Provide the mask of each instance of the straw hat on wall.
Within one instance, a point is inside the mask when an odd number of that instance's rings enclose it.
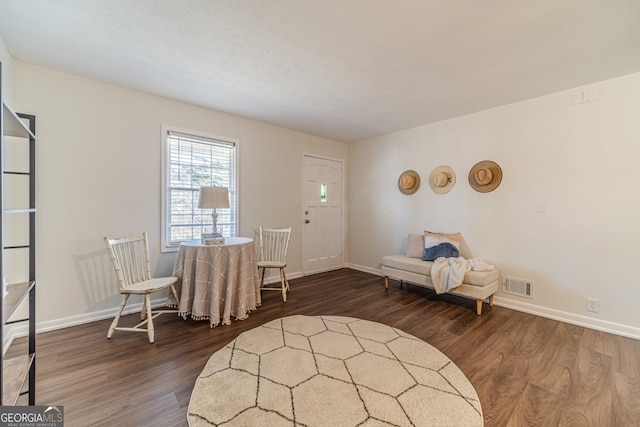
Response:
[[[477,163],[471,169],[468,177],[469,183],[474,190],[483,193],[491,192],[497,188],[501,182],[502,178],[502,171],[499,165],[492,161],[485,160]]]
[[[420,183],[420,178],[417,172],[413,170],[405,170],[400,176],[398,180],[398,187],[400,191],[404,194],[409,195],[415,193],[419,187]]]
[[[456,177],[455,173],[451,167],[446,165],[442,165],[434,168],[429,177],[429,184],[431,188],[435,193],[440,194],[444,194],[450,191],[454,186],[456,181]]]

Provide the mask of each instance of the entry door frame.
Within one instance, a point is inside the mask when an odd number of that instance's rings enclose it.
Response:
[[[305,193],[306,172],[305,163],[305,157],[311,157],[330,161],[339,162],[341,166],[341,234],[340,238],[341,244],[341,269],[347,265],[346,260],[346,229],[347,225],[346,214],[346,207],[345,203],[346,199],[346,163],[345,159],[328,156],[309,152],[302,152],[301,159],[301,180],[300,209],[299,214],[301,230],[302,230],[301,237],[300,255],[301,263],[301,272],[302,276],[318,273],[322,271],[314,271],[312,272],[306,271],[306,262],[304,258],[307,238],[304,221],[305,219],[304,211],[306,206]]]

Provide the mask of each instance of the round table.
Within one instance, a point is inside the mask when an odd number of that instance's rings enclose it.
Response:
[[[256,253],[253,239],[245,237],[225,237],[225,244],[205,245],[198,239],[181,242],[172,275],[179,278],[175,286],[180,300],[176,303],[171,295],[168,299],[168,304],[178,308],[178,314],[185,318],[190,317],[195,320],[208,320],[213,328],[221,323],[225,325],[231,324],[232,318],[239,320],[247,318],[249,313],[261,305]]]

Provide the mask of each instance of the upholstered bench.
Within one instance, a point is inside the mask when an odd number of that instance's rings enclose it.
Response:
[[[383,257],[381,271],[384,276],[385,288],[388,289],[389,282],[389,278],[397,280],[409,282],[417,285],[429,288],[434,288],[431,276],[431,268],[434,264],[433,261],[424,261],[418,258],[408,257],[404,255],[391,255]],[[449,291],[449,293],[466,297],[471,298],[476,300],[476,313],[481,316],[483,302],[487,297],[490,306],[493,306],[493,298],[498,289],[498,277],[499,275],[497,270],[485,271],[475,271],[471,270],[466,272],[462,284]]]

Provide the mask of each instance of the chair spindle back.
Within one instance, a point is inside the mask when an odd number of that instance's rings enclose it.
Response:
[[[121,289],[125,289],[130,286],[136,283],[151,279],[151,272],[149,250],[147,237],[147,233],[146,232],[131,237],[114,239],[104,238],[105,243],[109,252],[111,260],[117,275],[119,283]]]
[[[260,230],[260,261],[273,261],[286,263],[287,254],[291,231],[292,227],[286,228],[263,228],[261,225]]]

